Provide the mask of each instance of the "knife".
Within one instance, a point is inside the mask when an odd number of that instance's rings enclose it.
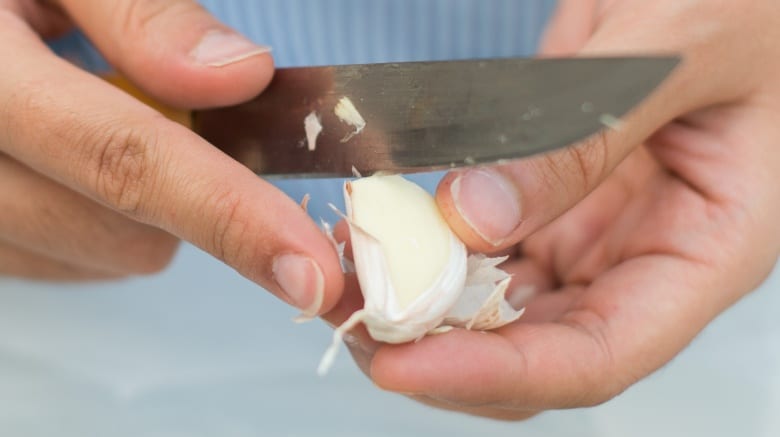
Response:
[[[653,91],[673,70],[680,58],[661,56],[545,59],[513,58],[455,61],[394,63],[277,69],[268,89],[252,100],[235,106],[197,111],[178,118],[202,137],[260,175],[267,177],[343,177],[353,175],[355,170],[364,176],[379,172],[406,173],[503,162],[549,151],[577,143],[607,127],[611,127]]]

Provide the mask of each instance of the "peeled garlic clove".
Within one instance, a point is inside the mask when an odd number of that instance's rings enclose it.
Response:
[[[345,183],[345,196],[355,267],[365,302],[364,323],[375,340],[391,343],[401,343],[417,339],[438,326],[460,295],[465,284],[467,268],[466,248],[450,229],[440,212],[432,196],[415,184],[399,176],[374,176]]]

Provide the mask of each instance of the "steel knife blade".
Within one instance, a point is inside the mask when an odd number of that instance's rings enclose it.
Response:
[[[364,175],[380,172],[407,173],[505,161],[542,153],[576,143],[598,132],[636,106],[666,78],[680,61],[675,56],[541,59],[515,58],[451,61],[372,64],[278,69],[269,87],[255,99],[241,105],[193,112],[191,128],[207,140],[259,174],[268,177],[340,177],[353,175],[353,168]],[[335,113],[336,104],[348,100],[365,123],[364,127]],[[308,141],[304,120],[310,116],[315,117],[322,128],[313,144]]]

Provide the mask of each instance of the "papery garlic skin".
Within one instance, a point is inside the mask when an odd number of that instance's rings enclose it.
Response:
[[[341,142],[346,142],[356,135],[361,133],[361,132],[366,126],[366,122],[351,100],[344,95],[337,103],[334,109],[335,115],[342,121],[347,124],[352,126],[355,130],[342,138]]]
[[[312,111],[304,120],[304,128],[306,136],[307,146],[308,151],[313,151],[316,149],[316,145],[317,139],[323,129],[319,117],[316,112]]]
[[[398,176],[376,176],[345,183],[345,196],[355,267],[364,297],[364,323],[375,340],[393,343],[400,343],[418,339],[439,325],[448,311],[457,300],[465,284],[467,268],[466,248],[450,229],[441,215],[433,198],[420,187]]]
[[[442,326],[447,326],[478,330],[489,330],[497,328],[512,322],[522,316],[524,309],[516,310],[506,301],[505,296],[512,277],[497,266],[508,258],[489,258],[480,254],[468,256],[468,267],[467,280],[462,294],[459,299],[449,311],[443,321]]]

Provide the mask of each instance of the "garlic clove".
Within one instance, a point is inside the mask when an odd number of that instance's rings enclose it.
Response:
[[[345,184],[345,195],[355,266],[365,301],[366,319],[365,323],[372,337],[380,341],[399,343],[418,339],[440,324],[449,308],[455,303],[465,283],[467,266],[465,246],[452,232],[439,211],[434,199],[420,187],[399,176],[373,176]]]
[[[344,333],[363,322],[373,340],[391,343],[400,343],[417,340],[426,335],[442,334],[456,327],[477,330],[494,329],[517,320],[524,312],[514,310],[504,297],[512,277],[497,266],[507,258],[490,258],[480,254],[468,256],[465,246],[452,231],[442,216],[433,197],[419,186],[399,176],[384,175],[357,179],[344,185],[347,215],[340,214],[349,224],[354,266],[365,302],[364,306],[334,331],[333,340],[318,368],[318,374],[325,374],[332,364]],[[324,222],[324,229],[329,233],[329,226]]]

